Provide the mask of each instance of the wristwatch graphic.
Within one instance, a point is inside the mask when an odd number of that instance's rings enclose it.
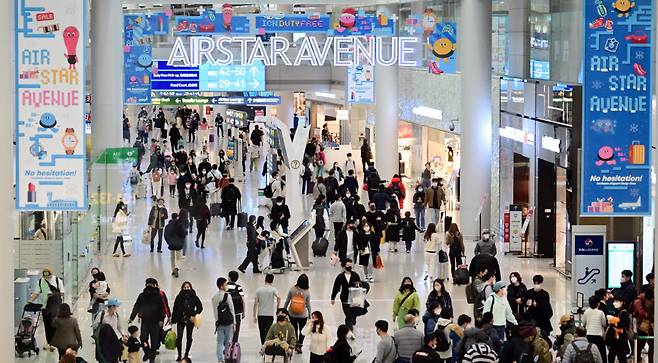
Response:
[[[77,137],[73,128],[66,128],[63,136],[61,142],[65,150],[66,155],[74,155],[75,149],[79,142],[78,137]]]

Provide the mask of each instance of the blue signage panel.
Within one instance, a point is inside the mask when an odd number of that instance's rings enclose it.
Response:
[[[434,31],[427,37],[427,46],[430,52],[428,52],[428,64],[429,72],[433,74],[440,74],[447,73],[454,74],[457,72],[458,58],[458,51],[457,26],[457,22],[443,22],[435,24]]]
[[[581,214],[585,216],[649,216],[651,212],[651,108],[652,62],[653,52],[652,17],[653,9],[651,0],[605,2],[592,0],[585,0],[585,31],[584,74],[583,84],[584,99],[581,206]]]
[[[576,256],[583,256],[585,255],[590,256],[597,255],[602,256],[604,252],[604,235],[575,235],[574,238],[574,244],[575,242],[574,251]]]
[[[550,79],[550,61],[542,61],[531,59],[530,62],[530,72],[531,78],[538,79],[542,79],[546,80]]]
[[[124,104],[150,104],[152,67],[152,57],[151,55],[152,49],[150,45],[142,45],[138,46],[126,47],[127,52],[124,53]]]
[[[397,15],[393,14],[380,13],[376,15],[368,15],[362,10],[356,10],[352,8],[343,8],[338,18],[338,21],[334,23],[332,28],[328,30],[328,34],[334,36],[392,36],[396,34]]]
[[[246,34],[250,33],[249,18],[245,16],[233,16],[233,10],[230,6],[222,9],[222,13],[217,13],[213,10],[207,10],[198,16],[176,16],[173,31],[175,35],[202,35],[227,33],[238,34]]]
[[[282,102],[279,96],[271,96],[269,97],[245,97],[244,100],[245,104],[249,106],[261,106],[278,105]]]
[[[155,13],[147,16],[150,23],[150,26],[154,35],[167,35],[169,31],[169,17],[163,12],[158,12],[160,13]]]
[[[264,16],[258,15],[255,19],[255,26],[258,33],[277,32],[299,32],[303,33],[324,32],[328,32],[330,25],[330,16],[326,15],[309,16],[305,15]]]
[[[261,62],[256,62],[249,65],[211,65],[206,63],[199,66],[199,90],[203,91],[226,92],[265,91],[265,65]]]
[[[374,66],[367,64],[363,65],[349,66],[347,67],[347,77],[346,98],[350,104],[370,104],[374,103],[375,96],[374,98],[375,91],[374,84]]]

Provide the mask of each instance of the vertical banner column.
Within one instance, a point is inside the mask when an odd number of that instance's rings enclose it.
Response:
[[[651,212],[651,161],[652,109],[653,6],[651,0],[617,1],[610,3],[592,0],[585,0],[585,21],[584,80],[584,106],[582,151],[581,215],[586,216],[649,216]]]
[[[16,0],[15,5],[17,22],[15,31],[16,135],[16,208],[22,210],[86,210],[87,204],[84,103],[85,89],[85,36],[86,0],[61,0],[57,1],[37,0]]]
[[[136,14],[132,15],[124,15],[124,104],[151,104],[151,84],[153,64],[152,53],[152,41],[154,30],[151,23],[147,18],[145,14]]]

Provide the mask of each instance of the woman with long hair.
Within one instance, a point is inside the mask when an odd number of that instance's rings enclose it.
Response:
[[[176,344],[178,354],[177,361],[181,361],[181,353],[183,336],[183,332],[186,331],[186,345],[184,357],[188,357],[193,341],[192,337],[196,316],[202,312],[203,308],[200,300],[193,289],[192,285],[189,281],[185,281],[182,285],[179,293],[176,297],[174,302],[172,314],[172,324],[176,324],[177,334],[177,340]]]
[[[51,344],[58,349],[60,359],[65,354],[66,350],[69,346],[78,347],[82,346],[82,339],[78,323],[76,319],[72,317],[72,313],[69,304],[63,303],[59,306],[59,310],[56,318],[53,323],[55,330]]]
[[[324,356],[330,344],[330,328],[326,326],[321,311],[314,311],[311,315],[311,317],[302,330],[302,335],[311,339],[310,348],[310,363],[322,363],[324,360]]]
[[[408,314],[408,310],[415,309],[419,312],[421,308],[419,295],[414,287],[412,279],[408,276],[403,278],[397,294],[396,294],[393,305],[393,318],[397,323],[399,329],[405,326],[404,317]]]
[[[350,345],[347,340],[347,337],[350,332],[349,326],[342,324],[337,329],[337,340],[332,346],[330,355],[333,362],[349,363],[354,362],[357,356],[352,354],[352,349]]]
[[[453,315],[453,307],[451,298],[450,294],[446,291],[445,286],[443,280],[439,279],[435,279],[433,282],[433,287],[427,298],[426,306],[429,310],[431,306],[440,306],[442,311],[446,310],[449,312],[449,316],[452,317]]]
[[[302,333],[302,328],[306,325],[308,318],[311,314],[309,284],[309,280],[307,274],[301,274],[298,278],[296,284],[290,288],[283,307],[287,309],[290,319],[290,321],[295,331],[297,343],[295,349],[296,353],[301,353],[303,344],[304,336]]]
[[[440,247],[439,244],[437,231],[435,223],[429,223],[423,237],[425,244],[425,265],[426,269],[424,279],[424,281],[433,280],[434,278],[434,274],[437,270],[437,249]]]
[[[121,257],[117,252],[118,247],[120,247],[123,255],[123,257],[129,257],[131,253],[126,253],[124,246],[124,241],[123,236],[126,231],[128,222],[128,218],[129,214],[127,206],[122,200],[117,203],[113,217],[112,228],[112,232],[116,234],[116,239],[113,250],[113,257]]]
[[[457,223],[452,223],[446,233],[445,238],[445,243],[449,248],[448,257],[449,255],[451,276],[454,278],[454,273],[458,266],[462,264],[462,257],[465,251],[463,237],[459,230]]]
[[[379,240],[374,230],[368,222],[364,222],[361,227],[360,237],[357,242],[354,248],[357,248],[358,260],[358,264],[363,267],[364,279],[370,282],[374,282],[374,275],[370,260],[375,261],[376,256],[379,252]]]

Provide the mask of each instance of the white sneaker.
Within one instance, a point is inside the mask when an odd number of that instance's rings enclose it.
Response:
[[[121,256],[117,253],[115,253],[111,256],[115,257],[119,257]]]

